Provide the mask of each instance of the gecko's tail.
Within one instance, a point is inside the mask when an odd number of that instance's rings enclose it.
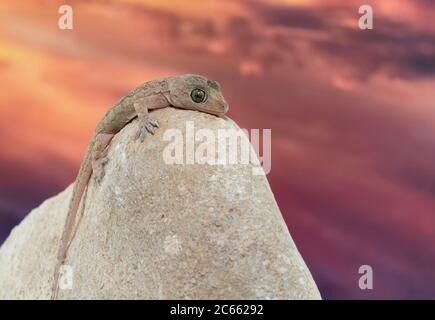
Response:
[[[76,226],[77,225],[76,220],[77,214],[82,197],[92,173],[92,167],[88,158],[90,153],[88,151],[81,167],[73,188],[72,195],[69,205],[64,227],[63,230],[57,255],[57,263],[55,269],[54,280],[51,300],[57,299],[59,288],[60,270],[65,261],[69,247],[74,237]]]

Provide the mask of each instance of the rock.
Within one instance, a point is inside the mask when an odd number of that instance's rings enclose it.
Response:
[[[198,112],[167,108],[153,112],[153,117],[160,122],[160,127],[154,136],[147,136],[144,143],[133,140],[139,125],[134,121],[117,134],[111,144],[106,167],[106,174],[100,185],[91,180],[81,207],[81,216],[76,234],[68,253],[66,275],[72,279],[72,287],[60,290],[59,299],[320,299],[319,292],[287,229],[265,176],[253,175],[252,171],[258,164],[209,165],[205,164],[169,165],[164,162],[162,155],[169,142],[162,139],[167,129],[176,128],[185,133],[187,121],[194,121],[195,129],[208,128],[216,133],[218,129],[237,128],[233,122]],[[70,186],[60,194],[46,201],[38,208],[33,210],[20,225],[15,228],[0,250],[0,299],[49,299],[51,294],[58,245],[72,188]]]

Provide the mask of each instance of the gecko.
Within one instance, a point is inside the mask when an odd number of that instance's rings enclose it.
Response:
[[[107,156],[110,143],[115,134],[134,119],[138,118],[139,128],[134,139],[144,142],[147,133],[154,134],[159,125],[157,121],[149,116],[149,111],[161,108],[170,107],[198,111],[218,116],[223,117],[230,107],[223,97],[219,83],[200,75],[184,74],[147,82],[139,86],[122,98],[108,110],[95,129],[87,149],[74,184],[57,256],[57,264],[55,268],[54,285],[52,299],[56,299],[58,295],[60,270],[65,261],[68,249],[74,236],[77,214],[80,203],[91,176],[100,184],[104,176],[104,167],[108,160]]]

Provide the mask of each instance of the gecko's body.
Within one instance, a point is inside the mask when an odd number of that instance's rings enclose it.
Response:
[[[108,146],[114,135],[135,118],[139,119],[140,126],[137,136],[143,143],[147,131],[153,134],[158,126],[157,122],[149,117],[148,111],[171,106],[184,109],[196,110],[220,116],[227,112],[228,106],[221,93],[219,84],[204,77],[196,75],[182,75],[148,82],[136,88],[120,100],[107,112],[94,131],[74,185],[58,254],[58,261],[55,271],[53,298],[57,298],[60,267],[64,264],[68,249],[75,232],[77,212],[83,195],[92,174],[99,183],[104,175],[104,166],[107,161],[106,157]]]

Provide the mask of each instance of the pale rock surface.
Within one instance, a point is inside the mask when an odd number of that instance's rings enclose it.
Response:
[[[178,128],[184,133],[186,121],[194,121],[195,129],[208,128],[214,130],[237,127],[233,122],[198,112],[167,108],[151,113],[160,123],[160,127],[154,136],[148,136],[143,144],[134,140],[137,129],[137,120],[126,126],[112,141],[105,176],[100,186],[92,180],[80,210],[82,214],[76,235],[68,253],[67,263],[73,272],[73,289],[60,291],[59,299],[320,299],[319,292],[287,229],[265,176],[252,175],[253,164],[219,165],[168,165],[163,161],[162,152],[169,142],[163,140],[165,129]],[[0,250],[0,299],[50,299],[58,245],[72,188],[70,187],[30,212],[23,222],[15,228]]]

